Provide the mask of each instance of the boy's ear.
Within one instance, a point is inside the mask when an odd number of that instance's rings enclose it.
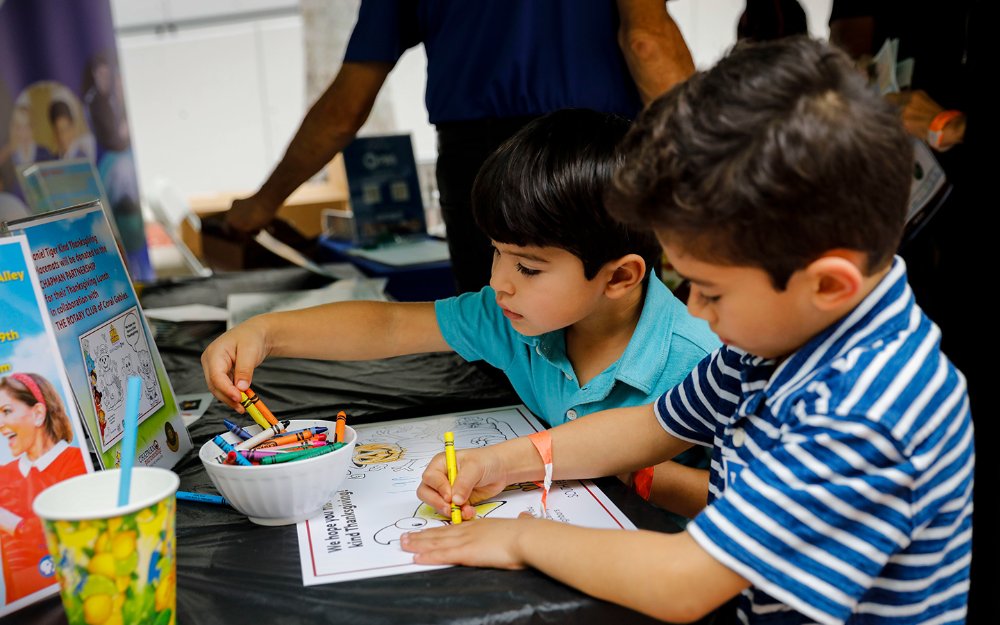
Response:
[[[854,306],[856,297],[862,290],[864,278],[863,268],[867,258],[864,253],[851,250],[831,250],[807,266],[806,273],[812,286],[812,298],[814,305],[821,310],[834,311],[845,305]]]
[[[628,254],[622,257],[608,262],[602,269],[601,273],[607,272],[607,281],[605,287],[605,295],[613,300],[625,295],[637,286],[641,285],[646,273],[646,265],[644,259],[639,254]]]

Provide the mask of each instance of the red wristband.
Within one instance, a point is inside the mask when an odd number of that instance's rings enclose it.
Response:
[[[650,497],[653,483],[654,467],[648,467],[633,473],[632,487],[639,496],[648,501]]]
[[[934,149],[940,150],[945,128],[947,124],[962,114],[959,110],[944,110],[937,114],[931,121],[928,127],[927,142]]]

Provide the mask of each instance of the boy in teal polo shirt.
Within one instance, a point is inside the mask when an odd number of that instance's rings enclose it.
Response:
[[[249,387],[253,369],[268,356],[358,360],[427,352],[454,351],[469,361],[483,360],[504,371],[527,408],[552,426],[604,409],[648,404],[686,377],[693,367],[720,344],[704,322],[693,318],[652,271],[662,253],[653,234],[622,225],[607,215],[602,196],[618,163],[614,150],[628,129],[628,122],[616,116],[587,110],[564,110],[542,117],[526,126],[486,161],[473,188],[473,204],[477,223],[495,244],[491,283],[479,292],[430,303],[345,302],[255,317],[224,334],[207,348],[201,359],[210,391],[222,401],[241,412],[240,391]],[[651,485],[647,469],[639,483],[646,495],[670,510],[691,518],[707,503],[707,473],[684,465],[707,466],[702,451],[656,467]]]

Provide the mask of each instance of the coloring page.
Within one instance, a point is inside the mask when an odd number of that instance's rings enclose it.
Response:
[[[321,515],[298,524],[299,543],[304,585],[311,585],[423,571],[439,568],[412,564],[412,555],[399,549],[399,538],[403,533],[450,524],[450,519],[441,516],[417,498],[416,493],[423,471],[432,458],[444,450],[443,433],[454,432],[456,450],[483,447],[533,433],[544,428],[523,405],[498,409],[445,415],[357,426],[358,439],[347,479]],[[546,516],[563,522],[594,528],[635,529],[633,525],[599,489],[587,481],[554,482],[548,500]],[[534,483],[510,485],[496,497],[475,506],[478,518],[514,518],[526,510],[536,516],[540,515],[541,489]]]
[[[145,336],[136,309],[132,308],[80,336],[79,340],[90,383],[90,393],[97,418],[101,450],[105,451],[122,437],[125,407],[124,393],[129,376],[136,375],[142,377],[142,391],[140,400],[139,423],[165,404]]]

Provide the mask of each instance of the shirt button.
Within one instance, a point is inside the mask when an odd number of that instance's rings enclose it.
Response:
[[[566,412],[566,416],[567,420],[575,420],[578,416],[578,412],[573,409],[571,409]]]
[[[736,429],[733,433],[732,438],[732,442],[733,446],[738,448],[743,446],[746,439],[746,432],[742,429]]]
[[[536,345],[536,353],[541,356],[543,353],[542,349],[540,345]]]
[[[569,373],[565,373],[565,376],[567,380],[573,380],[573,375]]]

